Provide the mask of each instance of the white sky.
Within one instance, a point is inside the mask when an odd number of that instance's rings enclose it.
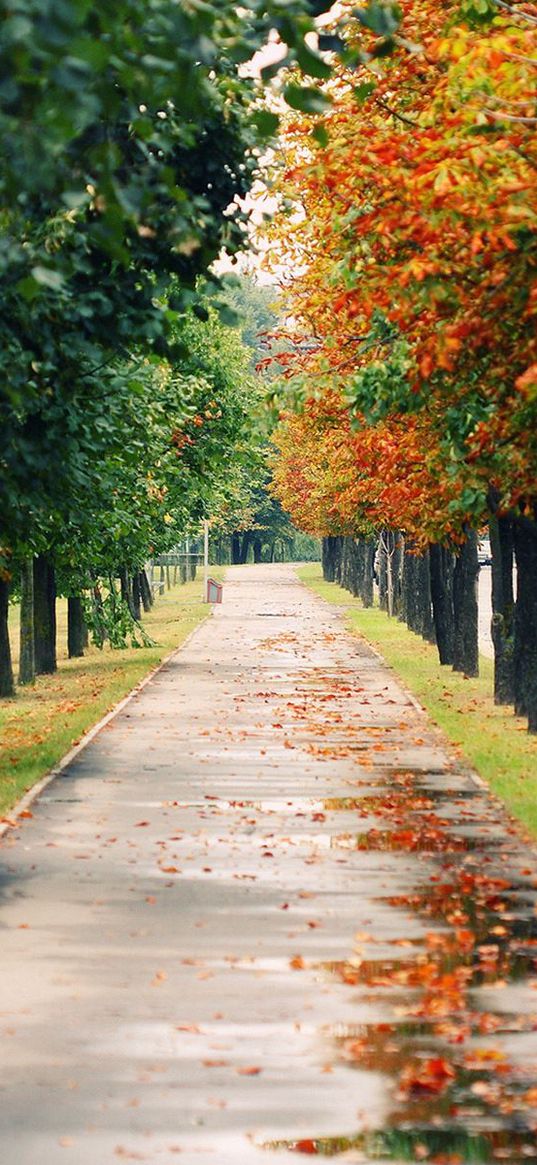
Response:
[[[260,264],[262,256],[246,250],[233,261],[224,251],[213,266],[218,274],[233,271],[237,273],[249,271],[253,273],[259,283],[274,283],[278,277],[263,270]],[[285,57],[288,47],[279,38],[275,31],[270,36],[266,45],[256,53],[246,65],[241,67],[242,76],[260,77],[262,69]],[[250,212],[251,222],[254,229],[262,224],[264,216],[273,214],[277,208],[277,200],[268,193],[263,183],[259,181],[253,184],[251,192],[240,204]],[[342,14],[342,7],[340,1],[336,0],[329,11],[317,18],[316,25],[320,28],[330,23]],[[316,38],[314,32],[307,38],[312,48],[316,48]],[[275,107],[280,103],[279,99],[275,94],[274,101]]]

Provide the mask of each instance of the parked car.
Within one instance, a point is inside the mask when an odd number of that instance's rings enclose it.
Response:
[[[483,537],[478,540],[478,560],[479,566],[492,565],[492,557],[490,541],[489,537]]]

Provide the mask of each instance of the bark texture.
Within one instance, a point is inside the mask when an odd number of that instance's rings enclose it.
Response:
[[[456,558],[453,579],[454,635],[454,648],[453,669],[469,676],[479,675],[478,652],[478,613],[477,582],[479,571],[477,552],[477,536],[474,531],[470,531]]]
[[[45,555],[39,555],[34,560],[34,632],[35,666],[36,674],[52,674],[57,670],[56,649],[56,586],[54,566],[50,558]]]
[[[153,604],[153,598],[149,582],[146,571],[142,570],[139,574],[139,584],[141,597],[144,610],[146,613],[150,611]]]
[[[33,557],[24,561],[21,568],[20,638],[19,681],[21,685],[33,683],[35,676],[34,612],[34,574]]]
[[[8,626],[9,596],[9,583],[0,577],[0,697],[10,697],[14,695],[14,682]]]
[[[69,658],[73,658],[82,657],[87,643],[87,628],[84,613],[84,608],[81,596],[68,596],[68,652]]]
[[[322,539],[322,560],[323,576],[326,581],[332,582],[337,581],[337,577],[339,570],[339,563],[341,552],[341,538],[334,536],[329,536]]]
[[[515,692],[515,712],[528,718],[528,730],[533,733],[537,733],[537,522],[526,516],[517,516],[514,521],[514,541],[517,570],[517,597],[515,613],[514,660]]]
[[[142,613],[142,600],[140,582],[140,575],[138,571],[133,575],[132,582],[132,593],[134,617],[137,621],[140,621]]]
[[[513,583],[514,541],[513,521],[511,516],[493,517],[490,521],[490,539],[492,555],[492,609],[491,632],[494,649],[494,699],[497,704],[508,705],[515,703],[515,668],[514,664],[515,634],[515,609]]]
[[[432,544],[429,550],[432,605],[437,647],[441,664],[452,665],[454,661],[454,620],[453,597],[453,579],[454,561],[453,554],[447,549],[439,545]]]

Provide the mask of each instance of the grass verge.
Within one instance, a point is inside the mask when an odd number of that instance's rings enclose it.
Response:
[[[324,582],[319,564],[311,564],[298,569],[299,577],[325,600],[344,609],[349,629],[361,635],[378,650],[428,712],[432,720],[477,773],[482,777],[533,837],[537,837],[537,739],[527,734],[525,721],[515,717],[510,709],[496,706],[493,701],[493,661],[480,657],[480,678],[469,679],[439,664],[436,648],[426,643],[396,619],[391,619],[377,608],[364,609],[360,602],[337,584]]]
[[[113,650],[106,647],[101,651],[91,645],[82,659],[67,659],[66,642],[67,614],[65,601],[58,601],[58,672],[51,676],[39,676],[33,686],[18,688],[15,699],[0,700],[0,813],[5,814],[25,792],[53,767],[78,740],[186,638],[208,613],[208,607],[201,602],[202,581],[199,576],[195,582],[175,587],[158,597],[150,613],[144,616],[143,625],[157,646],[148,648]],[[13,610],[13,626],[16,630],[18,612]],[[16,638],[13,634],[11,643],[16,647]]]

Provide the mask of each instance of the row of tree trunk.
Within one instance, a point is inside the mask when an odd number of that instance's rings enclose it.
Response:
[[[379,606],[390,615],[400,618],[415,632],[437,646],[440,663],[469,676],[477,676],[479,666],[478,639],[478,564],[477,535],[469,530],[466,540],[456,551],[433,543],[420,553],[399,531],[383,530],[378,540],[337,536],[323,538],[322,564],[325,579],[338,582],[369,607],[373,604],[373,581],[378,583]],[[528,718],[529,732],[537,732],[537,525],[536,516],[518,514],[492,518],[490,525],[492,556],[492,637],[494,648],[494,698],[497,703],[513,705],[517,714]],[[516,601],[512,581],[515,562],[517,579]]]
[[[244,565],[250,560],[250,553],[253,563],[258,564],[264,561],[273,562],[277,560],[284,561],[292,554],[293,544],[291,539],[275,538],[268,542],[255,530],[236,531],[229,537],[224,536],[215,540],[213,548],[216,562],[220,565]]]
[[[48,555],[40,555],[23,562],[20,573],[20,649],[18,682],[22,685],[32,683],[37,675],[54,673],[57,669],[56,574],[53,561]],[[15,687],[8,627],[9,581],[0,578],[0,697],[13,696]],[[142,610],[149,611],[153,603],[152,592],[145,570],[130,575],[124,567],[119,570],[121,594],[133,618],[140,621]],[[68,617],[67,642],[69,659],[82,656],[88,644],[88,630],[85,617],[83,599],[79,594],[68,595]],[[95,583],[94,600],[98,605],[99,587]]]

